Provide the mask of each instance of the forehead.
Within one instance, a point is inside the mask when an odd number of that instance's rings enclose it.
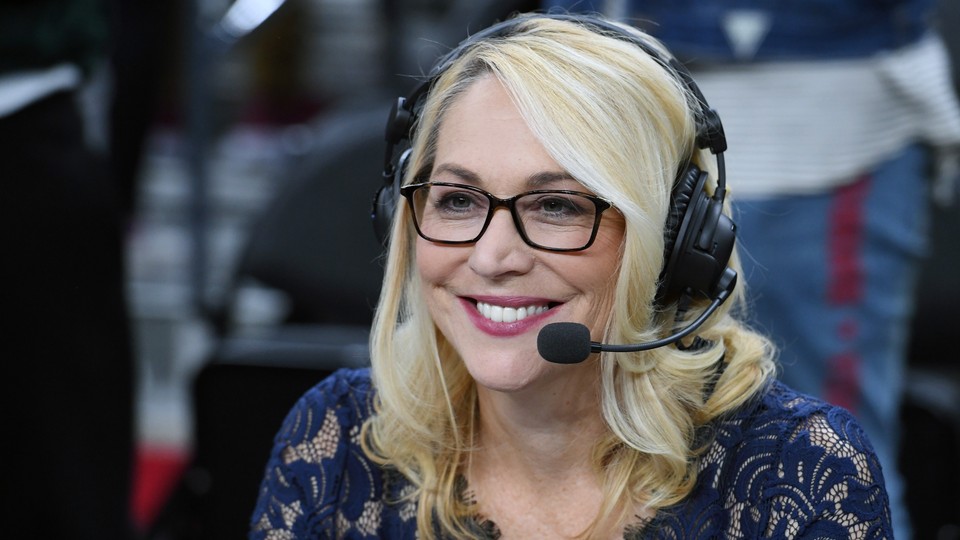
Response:
[[[524,190],[552,188],[573,189],[579,185],[549,154],[530,128],[523,116],[500,81],[492,74],[479,79],[454,100],[439,125],[436,153],[431,176],[434,180],[451,181],[474,184],[495,193],[499,191],[510,193]]]

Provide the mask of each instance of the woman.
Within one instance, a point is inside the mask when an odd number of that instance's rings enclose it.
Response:
[[[769,342],[736,322],[722,294],[674,283],[693,263],[670,264],[691,235],[674,212],[702,190],[678,193],[674,185],[711,177],[706,209],[722,204],[722,170],[704,146],[723,152],[712,133],[720,129],[692,84],[671,67],[666,53],[650,38],[631,29],[584,17],[524,15],[471,38],[441,61],[430,80],[401,108],[416,116],[410,158],[399,166],[404,200],[393,220],[384,287],[371,338],[371,371],[340,371],[307,393],[292,410],[276,440],[252,522],[251,538],[527,538],[890,537],[889,511],[880,468],[862,430],[847,412],[795,393],[771,379],[774,369]],[[695,336],[640,352],[596,354],[564,364],[545,361],[538,349],[537,336],[548,323],[571,322],[586,325],[591,340],[615,343],[652,342],[675,334],[708,308],[711,313]],[[737,258],[721,252],[719,276],[736,276]]]

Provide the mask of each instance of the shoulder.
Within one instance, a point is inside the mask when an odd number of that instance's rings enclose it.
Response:
[[[364,421],[371,411],[371,400],[373,396],[373,391],[369,368],[359,369],[339,369],[310,389],[303,395],[294,407],[292,412],[327,411],[332,409],[338,413],[338,417],[345,421]]]
[[[750,455],[757,459],[767,458],[777,461],[779,469],[791,464],[800,467],[811,462],[832,458],[842,459],[833,466],[861,477],[863,481],[883,485],[882,472],[876,462],[875,452],[867,435],[855,417],[847,410],[811,396],[798,392],[774,380],[754,401],[719,423],[717,442],[727,448],[731,455]]]
[[[704,459],[702,471],[712,478],[718,495],[739,502],[734,507],[751,508],[750,512],[729,516],[736,529],[754,529],[766,536],[780,537],[817,532],[826,536],[843,535],[855,528],[881,535],[889,532],[890,516],[882,469],[867,435],[852,414],[844,409],[795,391],[778,382],[773,382],[756,399],[736,413],[718,423],[715,442]]]
[[[742,410],[733,420],[741,422],[751,439],[761,434],[776,435],[775,445],[783,449],[801,450],[805,448],[820,449],[828,453],[841,453],[857,452],[873,455],[874,450],[868,437],[855,417],[847,410],[806,394],[800,393],[774,380],[751,406]]]
[[[360,444],[360,434],[363,423],[371,413],[373,392],[368,369],[343,369],[335,372],[307,391],[291,409],[276,436],[266,467],[251,525],[252,531],[265,537],[270,530],[309,535],[324,534],[351,518],[357,519],[369,502],[379,500],[381,487],[379,475],[372,473],[376,468],[363,453]]]
[[[324,379],[305,393],[291,409],[274,440],[275,449],[283,448],[281,458],[288,463],[299,461],[313,462],[336,457],[338,450],[348,446],[359,447],[359,429],[371,413],[373,392],[368,368],[360,369],[340,369]]]
[[[324,379],[305,393],[290,410],[275,439],[274,444],[288,444],[292,451],[298,444],[314,440],[322,434],[327,436],[324,440],[334,445],[344,442],[333,436],[334,432],[351,431],[360,426],[370,414],[372,409],[371,401],[373,393],[368,369],[340,369]],[[332,447],[325,450],[332,452],[336,449]]]
[[[337,370],[319,382],[302,396],[301,400],[307,402],[304,404],[315,404],[319,403],[327,405],[340,404],[348,406],[358,398],[367,399],[372,391],[372,385],[369,368],[362,368],[354,369],[345,368]]]

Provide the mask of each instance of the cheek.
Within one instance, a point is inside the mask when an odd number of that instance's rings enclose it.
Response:
[[[619,268],[619,264],[608,264],[599,262],[591,269],[593,278],[580,284],[581,290],[587,292],[590,303],[591,320],[597,321],[601,327],[605,324],[612,311]]]
[[[599,290],[612,287],[615,283],[621,264],[623,245],[625,237],[624,226],[621,220],[608,220],[613,223],[604,223],[598,233],[594,243],[586,253],[589,255],[585,267],[581,270],[585,276],[590,276],[595,288]]]
[[[437,263],[438,255],[435,249],[431,249],[430,245],[425,246],[423,241],[418,239],[416,247],[416,266],[421,285],[421,297],[428,312],[434,320],[438,319],[438,308],[436,296],[437,288],[438,284],[441,280],[442,273],[438,269],[440,265]]]
[[[596,321],[593,330],[594,337],[599,340],[602,336],[602,333],[612,315],[613,310],[616,286],[616,277],[612,277],[605,282],[598,285],[597,295],[592,305],[591,315],[590,320]]]
[[[438,270],[442,262],[442,256],[436,248],[423,240],[418,238],[417,240],[415,253],[416,257],[416,266],[421,277],[425,282],[433,281],[434,276],[440,273]]]
[[[594,337],[599,339],[601,333],[613,311],[617,282],[620,272],[622,253],[623,229],[618,227],[611,230],[603,231],[599,234],[595,243],[591,248],[594,256],[584,261],[579,270],[570,274],[578,276],[590,276],[579,284],[582,291],[587,292],[590,299],[590,320],[597,322],[592,328]]]
[[[416,247],[416,267],[421,281],[428,296],[434,291],[436,287],[442,286],[451,279],[459,266],[457,254],[459,250],[451,249],[447,246],[438,246],[419,238]]]

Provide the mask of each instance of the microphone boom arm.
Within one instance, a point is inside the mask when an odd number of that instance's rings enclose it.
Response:
[[[591,353],[608,352],[635,352],[649,350],[672,344],[696,331],[727,299],[732,293],[736,286],[737,274],[733,269],[727,267],[718,283],[716,293],[712,302],[700,316],[689,325],[680,331],[665,338],[645,343],[625,345],[603,344],[591,341],[590,346]]]

